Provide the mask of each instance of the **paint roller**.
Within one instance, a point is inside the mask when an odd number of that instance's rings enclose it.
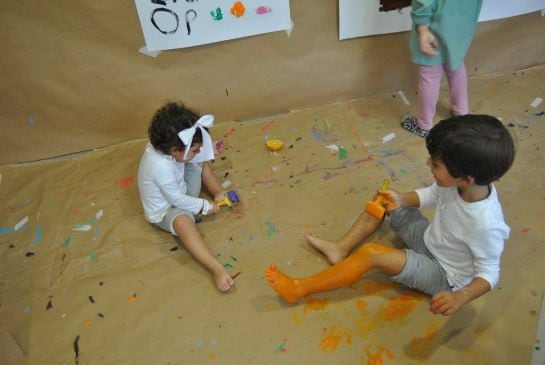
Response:
[[[387,202],[385,198],[382,194],[378,194],[374,200],[370,201],[366,204],[365,211],[372,216],[378,219],[382,219],[385,213],[385,206]],[[379,191],[382,191],[388,188],[389,184],[389,180],[385,179],[380,187]]]
[[[226,206],[231,207],[238,204],[240,200],[239,196],[237,192],[233,190],[227,192],[224,199],[218,202],[218,204],[221,208],[221,206]]]

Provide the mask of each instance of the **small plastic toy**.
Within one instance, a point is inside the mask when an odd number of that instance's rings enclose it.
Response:
[[[386,203],[384,196],[379,193],[374,200],[370,201],[366,204],[365,211],[369,214],[378,219],[382,219],[385,213],[385,207]],[[387,189],[389,185],[389,180],[385,179],[382,184],[379,190],[380,191]]]
[[[233,190],[229,191],[228,191],[225,197],[222,201],[220,201],[218,205],[221,207],[222,206],[226,206],[231,207],[238,204],[240,200],[237,192]]]
[[[277,139],[273,139],[266,141],[266,145],[270,151],[277,151],[281,149],[283,145],[283,143],[281,140]]]

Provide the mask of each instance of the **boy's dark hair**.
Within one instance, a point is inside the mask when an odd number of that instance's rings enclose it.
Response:
[[[475,179],[475,183],[479,185],[486,185],[497,180],[507,172],[512,165],[515,155],[515,148],[513,138],[505,126],[495,117],[487,115],[468,115],[453,117],[441,121],[431,129],[426,139],[426,147],[432,159],[440,159],[445,165],[451,176],[455,178],[461,178],[471,176]]]
[[[185,150],[185,146],[178,136],[178,132],[191,127],[197,122],[200,117],[197,113],[187,108],[180,102],[168,102],[154,113],[148,129],[148,133],[149,139],[154,148],[170,156],[172,146],[181,151]],[[202,134],[200,128],[196,128],[192,143],[202,143]]]

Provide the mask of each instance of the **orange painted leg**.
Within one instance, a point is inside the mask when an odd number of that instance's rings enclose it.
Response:
[[[269,266],[265,272],[266,277],[271,287],[289,303],[295,303],[303,297],[311,294],[330,290],[351,285],[355,283],[366,273],[371,269],[380,269],[391,275],[399,273],[405,265],[406,260],[404,251],[373,243],[366,243],[352,254],[338,263],[314,275],[300,279],[294,279],[284,274],[274,265]]]

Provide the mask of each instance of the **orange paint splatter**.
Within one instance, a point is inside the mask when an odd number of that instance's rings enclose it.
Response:
[[[239,18],[243,16],[245,12],[245,7],[242,2],[238,1],[234,3],[230,10],[231,14]]]
[[[209,358],[211,361],[215,361],[217,358],[217,353],[213,352],[215,353],[211,353],[209,356]]]
[[[358,299],[355,304],[362,312],[367,310],[367,304],[364,300],[360,299]]]
[[[230,128],[224,135],[224,137],[227,137],[232,134],[236,131],[236,128]]]
[[[127,176],[115,181],[115,185],[120,187],[122,188],[126,188],[133,184],[134,183],[134,179],[133,176]]]
[[[326,309],[329,305],[330,304],[330,300],[326,298],[322,299],[315,299],[310,296],[308,296],[303,299],[308,303],[305,306],[304,310],[305,314],[310,311],[318,311]]]
[[[393,354],[387,349],[382,346],[379,346],[377,351],[375,355],[371,351],[371,346],[369,345],[366,350],[367,356],[367,365],[383,365],[383,355],[385,355],[387,359],[391,360],[395,358]]]
[[[264,131],[271,127],[271,126],[275,124],[275,121],[269,121],[271,122],[267,122],[265,125],[261,126],[260,130],[263,132]]]
[[[330,351],[335,352],[337,348],[342,341],[350,345],[352,342],[352,336],[350,332],[344,329],[339,326],[334,326],[329,329],[322,339],[320,345],[321,349],[324,351]]]
[[[73,209],[69,212],[74,215],[80,214],[80,210],[76,208],[74,209]]]
[[[380,309],[379,313],[384,319],[392,321],[393,320],[399,320],[405,317],[413,311],[418,303],[421,299],[417,297],[414,293],[406,293],[397,297],[389,298],[386,306]]]
[[[371,295],[379,293],[393,288],[397,286],[397,284],[393,282],[390,281],[386,282],[379,282],[368,280],[364,280],[362,283],[364,293],[367,295]]]
[[[132,303],[136,301],[137,299],[135,294],[132,294],[134,295],[128,297],[128,302]]]
[[[92,324],[92,320],[88,319],[87,319],[83,321],[84,325],[88,326]]]
[[[526,234],[527,233],[531,230],[531,227],[525,227],[521,229],[521,232]]]

